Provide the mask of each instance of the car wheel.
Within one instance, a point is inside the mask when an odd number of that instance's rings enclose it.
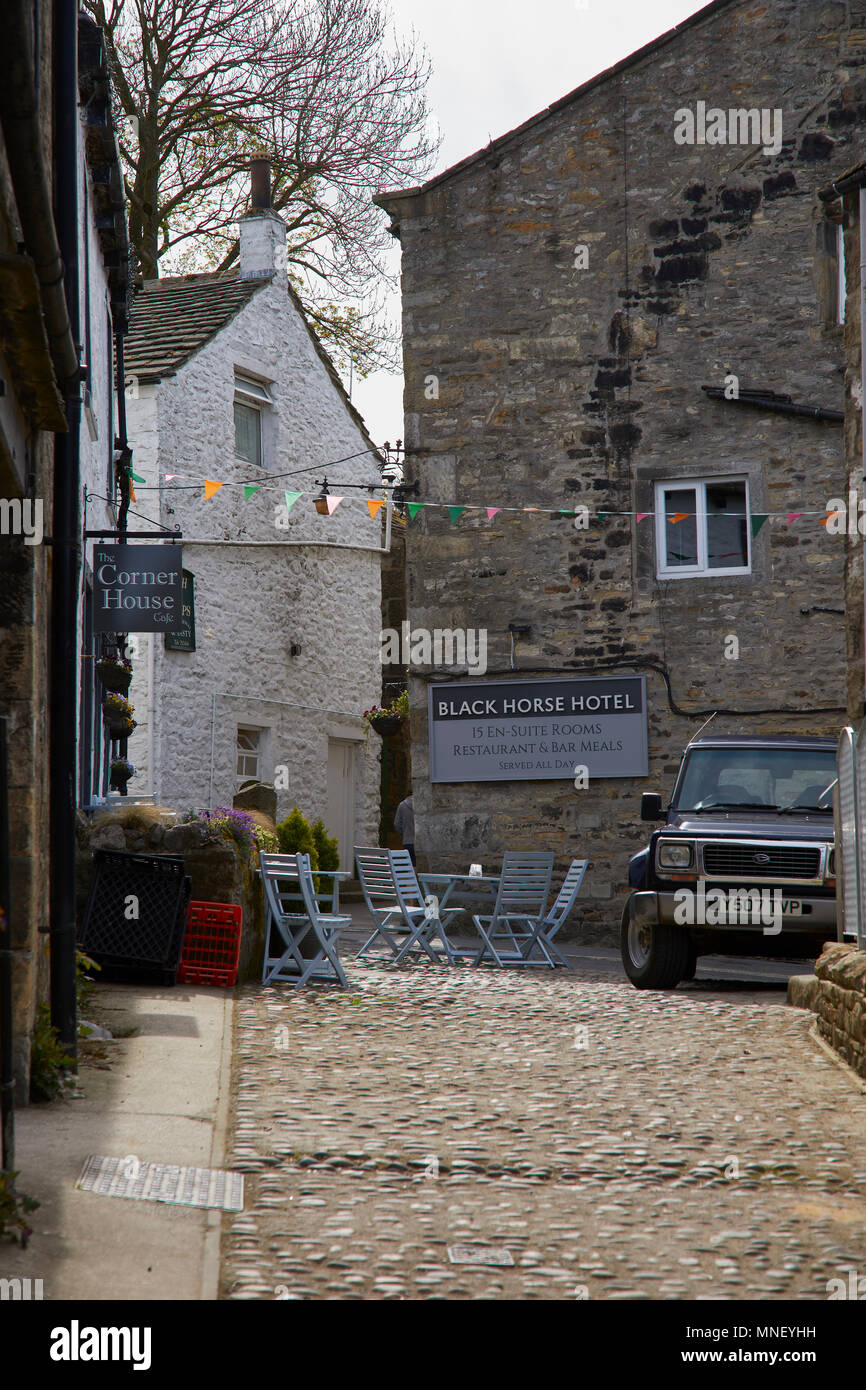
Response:
[[[632,984],[641,989],[672,989],[686,977],[690,964],[690,948],[692,944],[686,932],[680,928],[663,924],[641,925],[631,920],[627,903],[623,913],[621,932],[621,954],[626,973]]]

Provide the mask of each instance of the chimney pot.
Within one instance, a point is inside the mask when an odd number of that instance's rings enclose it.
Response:
[[[256,209],[269,209],[271,205],[271,179],[272,161],[269,154],[262,152],[254,155],[251,160],[251,208]]]

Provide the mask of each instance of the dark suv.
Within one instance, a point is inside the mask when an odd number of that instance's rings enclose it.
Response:
[[[626,974],[637,988],[669,989],[693,975],[700,954],[817,955],[824,941],[836,937],[836,896],[833,801],[836,772],[836,739],[782,735],[696,738],[686,749],[668,809],[663,809],[661,795],[645,792],[641,805],[641,820],[664,822],[629,866],[630,893],[622,918],[621,948]]]

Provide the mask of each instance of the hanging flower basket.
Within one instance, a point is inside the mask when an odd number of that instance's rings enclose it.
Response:
[[[132,716],[134,706],[119,693],[110,693],[103,703],[103,716],[112,738],[128,737],[135,725]]]
[[[385,707],[374,706],[363,713],[362,717],[369,727],[382,737],[389,737],[398,732],[408,716],[409,709],[408,692],[403,691],[389,706]]]
[[[132,673],[131,663],[124,658],[109,657],[98,660],[96,664],[97,675],[103,687],[107,690],[125,695],[129,689]]]
[[[127,795],[127,783],[136,772],[136,768],[129,759],[123,758],[113,760],[110,766],[110,778],[109,789],[118,791],[122,795]]]

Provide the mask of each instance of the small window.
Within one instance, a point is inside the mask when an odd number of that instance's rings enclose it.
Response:
[[[237,736],[237,775],[239,783],[251,780],[259,780],[261,730],[246,728],[239,728]]]
[[[838,269],[837,282],[837,323],[845,324],[847,291],[846,276],[844,238],[844,227],[840,224],[837,228],[837,265]]]
[[[745,478],[717,478],[656,484],[656,533],[659,577],[670,578],[750,572],[748,484]]]
[[[236,374],[234,403],[235,449],[236,456],[255,466],[263,466],[263,412],[272,405],[271,398],[262,384]]]

